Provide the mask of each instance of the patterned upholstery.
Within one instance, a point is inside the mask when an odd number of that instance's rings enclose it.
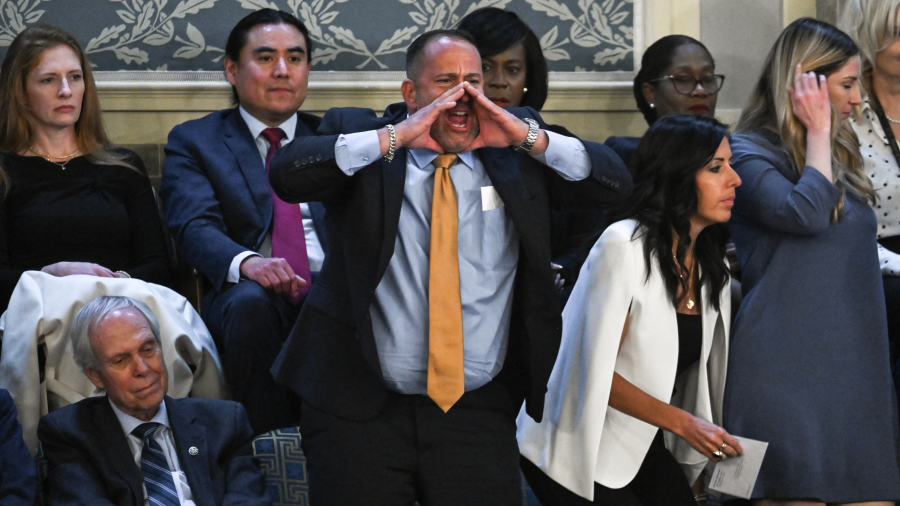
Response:
[[[298,428],[285,428],[262,434],[253,440],[253,455],[260,459],[262,472],[265,476],[266,492],[273,506],[309,506],[308,485],[308,475],[306,467],[306,459],[302,452],[300,444],[301,439]],[[522,481],[522,506],[541,506],[523,476]]]
[[[301,449],[299,428],[293,427],[273,431],[265,433],[255,438],[252,443],[253,453],[260,461],[262,471],[265,476],[266,493],[273,506],[293,506],[298,505],[309,506],[308,485],[308,475],[306,467],[306,459]]]

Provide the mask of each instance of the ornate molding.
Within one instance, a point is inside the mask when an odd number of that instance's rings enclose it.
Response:
[[[104,111],[151,111],[213,111],[230,106],[231,89],[221,72],[94,72]],[[336,106],[370,107],[377,110],[399,99],[399,87],[405,75],[401,72],[311,72],[308,95],[303,108],[310,111],[323,111]],[[631,90],[631,73],[554,73],[550,76],[550,96],[545,107],[547,111],[593,112],[598,111],[632,111],[634,106]]]

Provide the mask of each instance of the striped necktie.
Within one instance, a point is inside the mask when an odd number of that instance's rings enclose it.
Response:
[[[166,456],[159,444],[152,438],[160,423],[148,422],[140,425],[132,431],[133,435],[143,440],[143,449],[141,455],[141,469],[147,493],[149,504],[160,506],[181,506]]]

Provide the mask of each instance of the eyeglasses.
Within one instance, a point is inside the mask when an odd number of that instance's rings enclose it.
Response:
[[[699,83],[708,94],[715,94],[720,90],[726,76],[717,74],[715,75],[707,75],[698,79],[691,75],[665,76],[648,81],[650,83],[667,79],[670,80],[677,92],[684,95],[689,95],[693,93]]]

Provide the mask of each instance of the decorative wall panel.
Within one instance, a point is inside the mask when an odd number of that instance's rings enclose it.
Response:
[[[515,12],[527,22],[539,37],[551,71],[630,72],[634,70],[634,0],[0,0],[0,58],[16,35],[30,25],[40,22],[60,26],[72,32],[84,45],[96,70],[160,70],[177,71],[221,69],[224,44],[231,27],[251,10],[270,7],[293,13],[309,27],[313,41],[313,69],[323,71],[397,71],[403,69],[403,54],[413,38],[430,29],[454,27],[465,14],[481,7],[494,6]]]

